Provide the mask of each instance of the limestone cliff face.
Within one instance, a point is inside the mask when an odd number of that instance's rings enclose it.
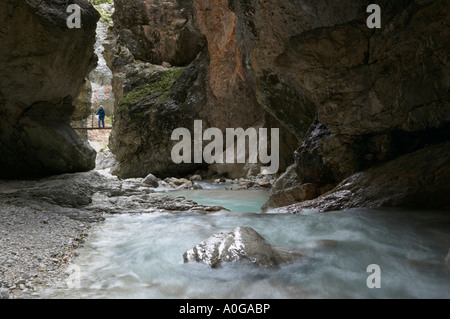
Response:
[[[2,48],[0,59],[0,177],[31,177],[35,175],[52,174],[87,170],[92,169],[95,163],[95,151],[81,141],[76,133],[71,129],[69,124],[74,108],[74,102],[87,74],[95,65],[96,61],[93,51],[93,45],[95,41],[95,26],[99,16],[88,2],[80,0],[73,1],[81,7],[82,29],[69,29],[66,24],[67,14],[67,1],[62,0],[52,1],[33,1],[29,0],[19,1],[6,0],[0,3],[0,41]]]
[[[197,164],[174,164],[171,158],[171,150],[174,143],[171,139],[172,131],[179,127],[192,128],[197,115],[204,106],[205,101],[206,65],[200,56],[189,67],[168,69],[164,67],[138,63],[134,63],[127,65],[124,78],[124,97],[116,108],[114,129],[111,134],[109,146],[120,164],[112,171],[121,178],[140,177],[151,172],[161,177],[183,175],[203,167]]]
[[[121,43],[128,48],[135,59],[158,64],[165,62],[178,66],[188,64],[192,62],[205,44],[204,38],[202,34],[198,32],[197,20],[195,19],[191,1],[173,0],[141,0],[143,1],[114,0],[115,12],[114,17],[115,30],[120,39]]]
[[[316,200],[314,207],[321,210],[361,206],[406,206],[414,193],[415,202],[423,202],[423,207],[445,208],[450,205],[445,196],[431,197],[428,189],[439,195],[449,191],[449,186],[439,178],[426,178],[430,172],[447,172],[449,152],[445,152],[449,138],[450,107],[449,102],[449,30],[450,4],[444,0],[420,0],[378,1],[382,11],[382,29],[369,29],[366,24],[368,0],[326,0],[322,1],[304,0],[260,1],[256,0],[186,1],[126,1],[116,0],[116,32],[120,50],[111,58],[118,71],[118,89],[123,91],[126,104],[116,107],[117,120],[122,121],[112,141],[122,167],[128,167],[128,174],[159,173],[153,171],[156,155],[168,173],[168,143],[162,147],[163,153],[153,151],[176,125],[176,121],[165,127],[163,138],[153,128],[164,115],[185,120],[186,128],[192,119],[203,119],[206,125],[220,128],[258,126],[283,128],[284,147],[280,145],[280,156],[286,159],[284,170],[293,156],[295,162],[278,181],[265,209]],[[170,98],[162,104],[158,94],[138,94],[149,84],[159,80],[170,68],[151,74],[145,62],[160,64],[164,61],[177,65],[192,63],[168,89]],[[150,122],[150,130],[136,128],[137,134],[127,135],[126,128],[134,111],[142,117],[141,126]],[[389,184],[398,187],[396,196],[374,191],[370,184],[382,188]],[[197,83],[195,95],[175,93],[182,84]],[[179,51],[175,49],[185,47],[181,34],[188,31],[193,42],[198,44]],[[416,176],[420,183],[396,183],[403,176]],[[345,196],[334,196],[343,190],[342,183],[352,184]],[[410,159],[414,161],[394,174],[388,173]],[[145,169],[132,169],[148,159]],[[138,59],[143,61],[141,68],[131,67]],[[186,58],[181,62],[175,58],[177,51]],[[426,154],[439,154],[439,160],[434,161]],[[428,165],[426,170],[420,165],[421,155]],[[328,205],[331,199],[340,197],[336,205]],[[373,200],[373,196],[382,196],[384,200]],[[127,152],[127,145],[133,145],[132,152]],[[351,204],[356,192],[358,200]]]
[[[387,174],[393,166],[388,163],[400,156],[449,139],[449,36],[449,20],[450,4],[445,1],[379,1],[382,11],[382,28],[378,30],[367,29],[365,10],[370,1],[322,1],[318,3],[311,1],[283,1],[283,5],[256,1],[235,1],[231,4],[237,16],[239,44],[249,65],[247,75],[255,79],[255,88],[258,101],[279,119],[301,135],[303,140],[295,154],[296,164],[278,184],[265,208],[276,207],[312,199],[327,191],[332,194],[339,189],[329,191],[344,179],[379,164],[377,172],[386,178],[385,183],[397,185],[399,194],[416,194],[417,203],[423,194],[423,203],[429,203],[427,188],[439,192],[450,189],[441,179],[428,179],[421,175],[431,173],[420,170],[420,157],[413,157],[418,162],[408,166],[410,176],[429,181],[430,185],[413,183],[401,185],[395,182],[396,174]],[[362,191],[358,190],[359,204],[364,206],[364,193],[368,205],[406,204],[407,200],[372,201],[373,192],[363,192],[375,176],[368,174],[364,183],[357,179]],[[294,103],[276,97],[280,87],[297,96]],[[438,172],[449,163],[444,160],[429,164]],[[448,207],[449,201],[442,197],[433,205],[442,208]],[[346,206],[334,205],[335,210]],[[271,24],[262,21],[277,21]]]
[[[198,165],[177,165],[171,161],[171,149],[174,143],[170,140],[172,131],[178,127],[192,128],[196,116],[205,105],[207,64],[208,56],[201,53],[206,44],[204,37],[198,29],[189,6],[181,6],[175,1],[120,1],[115,1],[114,32],[109,36],[113,39],[107,51],[106,59],[113,72],[113,89],[116,97],[115,114],[115,124],[110,139],[109,147],[119,162],[113,173],[123,178],[132,177],[143,177],[150,173],[160,176],[184,175],[200,166]],[[173,64],[174,68],[161,67],[162,62]]]
[[[118,44],[111,55],[110,62],[114,71],[114,92],[121,102],[116,105],[115,125],[109,145],[119,161],[115,174],[124,177],[140,177],[150,173],[161,176],[192,173],[197,169],[206,168],[206,165],[175,165],[169,155],[174,142],[170,141],[170,133],[181,126],[192,130],[194,120],[203,120],[204,129],[211,127],[224,128],[281,127],[275,118],[267,118],[267,114],[257,101],[243,70],[242,55],[238,46],[235,29],[235,15],[228,7],[228,1],[209,2],[205,1],[148,1],[128,1],[126,6],[120,1],[116,1],[114,20],[114,33]],[[280,164],[283,170],[294,161],[292,154],[297,142],[291,133],[281,128],[282,149],[286,150]],[[248,173],[248,165],[232,165],[210,166],[211,171],[235,177],[242,177]],[[151,64],[167,65],[161,62],[169,62],[174,68],[159,68],[158,72],[151,71]],[[177,67],[189,65],[186,69],[176,71]],[[178,74],[177,79],[172,78],[173,73]],[[173,79],[168,83],[160,79]],[[179,94],[180,89],[186,93]]]

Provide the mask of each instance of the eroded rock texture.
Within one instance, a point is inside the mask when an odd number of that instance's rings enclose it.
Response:
[[[163,0],[146,0],[142,1],[114,0],[115,12],[114,17],[115,29],[122,44],[128,48],[135,59],[160,64],[165,62],[178,66],[188,64],[192,62],[205,45],[204,37],[199,31],[196,18],[195,20],[191,1],[173,0],[169,1]]]
[[[177,127],[192,128],[193,119],[202,119],[205,127],[279,127],[282,132],[280,151],[281,173],[290,167],[274,187],[272,196],[263,209],[270,209],[315,199],[328,192],[340,191],[339,184],[350,177],[362,187],[358,191],[358,205],[407,205],[413,194],[428,193],[426,187],[442,195],[449,187],[439,179],[426,179],[430,171],[421,170],[420,156],[425,156],[427,147],[448,147],[450,114],[449,99],[449,28],[450,4],[443,0],[424,0],[378,1],[382,11],[382,29],[369,29],[366,24],[368,0],[282,1],[275,2],[254,0],[188,1],[165,1],[147,0],[126,2],[117,1],[115,31],[119,47],[109,60],[115,65],[116,92],[122,91],[122,104],[116,106],[117,127],[111,140],[111,149],[118,155],[119,165],[115,173],[122,177],[154,175],[185,174],[199,168],[174,166],[169,156],[172,145],[168,141],[170,132]],[[432,183],[408,185],[400,183],[393,200],[371,201],[375,193],[370,191],[368,170],[374,169],[389,182],[390,163],[409,154],[420,154],[401,173]],[[144,91],[174,70],[165,68],[157,70],[144,63],[161,64],[164,60],[176,65],[189,64],[164,92]],[[437,196],[433,202],[432,208],[445,208],[449,206],[448,198]],[[189,37],[199,45],[185,46],[182,32],[189,32]],[[174,58],[181,51],[186,52],[183,63]],[[335,209],[350,207],[342,204],[351,200],[346,196]],[[237,174],[234,167],[220,172]],[[424,200],[422,207],[430,207],[431,200]]]
[[[450,176],[450,169],[449,142],[445,142],[410,153],[406,154],[386,163],[372,167],[368,170],[356,173],[345,179],[335,188],[317,198],[279,208],[279,212],[288,213],[296,213],[304,209],[308,209],[321,212],[359,207],[402,207],[414,209],[449,209],[447,195],[450,190],[448,183]]]
[[[204,105],[206,66],[202,59],[198,59],[185,69],[167,69],[157,66],[147,66],[137,63],[130,64],[126,67],[123,88],[126,93],[124,98],[116,108],[115,125],[110,138],[110,147],[120,164],[115,169],[113,173],[123,178],[132,177],[144,177],[150,173],[160,177],[166,176],[184,175],[198,168],[200,164],[175,164],[171,158],[171,149],[175,142],[171,141],[171,135],[173,130],[179,127],[192,128],[197,115]]]
[[[110,142],[111,149],[119,161],[114,173],[121,177],[142,177],[152,173],[161,177],[187,174],[209,167],[203,164],[181,165],[173,163],[170,153],[175,143],[169,139],[173,129],[184,127],[192,131],[194,120],[203,120],[203,129],[216,126],[225,132],[225,128],[272,127],[281,127],[281,147],[284,152],[280,164],[282,170],[294,162],[292,154],[297,142],[296,138],[272,117],[268,118],[266,112],[257,101],[243,70],[242,55],[238,46],[235,29],[236,16],[228,7],[228,1],[207,2],[203,1],[162,1],[149,0],[128,2],[116,1],[114,31],[118,45],[111,54],[109,60],[114,73],[114,91],[120,101],[115,108],[115,125]],[[213,172],[234,177],[244,177],[250,169],[244,164],[211,166]],[[169,68],[167,62],[175,67]],[[163,68],[154,67],[155,63]],[[180,65],[186,69],[177,69]]]
[[[69,2],[78,4],[81,8],[82,29],[69,29],[66,24],[67,16],[67,0],[57,0],[49,2],[28,0],[20,1],[7,0],[0,3],[0,41],[2,45],[2,53],[0,57],[0,177],[29,177],[40,175],[89,170],[93,168],[95,163],[95,151],[80,140],[69,124],[74,108],[74,102],[88,72],[95,66],[96,60],[93,50],[95,39],[95,28],[99,15],[87,1],[79,0]]]
[[[205,58],[197,58],[206,44],[204,37],[199,31],[194,18],[191,6],[181,6],[175,1],[115,1],[114,31],[111,35],[113,41],[107,51],[106,59],[113,72],[113,88],[116,97],[115,114],[115,124],[110,140],[110,148],[119,162],[113,173],[123,178],[130,177],[144,177],[151,173],[160,176],[184,175],[199,165],[177,165],[172,162],[170,153],[173,145],[170,138],[172,132],[176,127],[193,127],[193,120],[204,105],[206,68]],[[167,62],[178,67],[168,68]]]
[[[251,66],[246,71],[255,78],[258,100],[283,122],[297,128],[298,133],[305,132],[302,143],[295,154],[296,166],[293,170],[297,182],[292,189],[276,190],[269,204],[282,206],[309,199],[329,190],[346,178],[377,165],[382,165],[400,156],[449,139],[449,40],[450,30],[448,25],[450,6],[446,0],[379,2],[382,9],[382,29],[370,30],[366,25],[366,1],[324,1],[319,4],[311,1],[287,1],[277,9],[270,3],[255,1],[232,1],[238,17],[240,43]],[[283,102],[276,104],[271,101],[274,86],[269,85],[267,73],[286,85],[297,86],[291,91],[301,95],[296,104]],[[408,203],[409,194],[424,192],[431,188],[440,193],[449,189],[447,184],[437,179],[428,184],[411,186],[399,185],[395,195],[404,194],[404,200],[391,200],[392,204]],[[420,179],[427,179],[420,167],[421,158],[414,157],[415,162],[408,166],[409,170],[402,172]],[[362,183],[359,191],[360,205],[371,202],[372,193],[364,188],[368,183]],[[302,121],[294,116],[302,114],[308,107],[315,114],[314,121]],[[448,198],[437,198],[433,206],[443,208],[449,205]],[[378,173],[386,177],[383,166],[378,166]],[[273,25],[261,23],[269,20],[281,22]],[[347,206],[335,205],[336,210]],[[425,201],[422,206],[428,206],[429,201]],[[384,168],[389,172],[389,163]],[[273,45],[276,38],[279,45]]]

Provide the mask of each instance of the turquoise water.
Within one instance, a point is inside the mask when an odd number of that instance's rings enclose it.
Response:
[[[263,204],[267,201],[269,191],[265,189],[245,190],[241,190],[237,191],[233,190],[215,189],[205,189],[203,190],[180,190],[169,192],[167,193],[176,196],[181,196],[193,200],[202,205],[217,205],[228,209],[233,212],[239,212],[243,213],[247,212],[252,213],[259,213]]]
[[[290,298],[450,298],[450,271],[444,266],[444,259],[450,247],[450,219],[448,214],[436,212],[418,212],[383,209],[356,209],[351,211],[333,212],[325,214],[310,213],[299,215],[287,215],[223,212],[205,215],[193,213],[159,213],[132,215],[116,215],[107,217],[106,221],[95,226],[75,262],[80,270],[80,288],[47,290],[48,297],[69,298]],[[237,226],[254,227],[270,244],[302,250],[309,258],[295,263],[283,265],[277,269],[265,269],[237,263],[225,264],[217,269],[211,269],[203,263],[183,263],[183,253],[215,233],[232,231]],[[264,194],[223,190],[219,193],[186,191],[184,195],[204,202],[213,201],[238,211],[257,211]],[[367,285],[368,277],[372,274],[367,272],[368,265],[377,264],[381,270],[380,280],[381,288],[370,289]],[[313,242],[324,239],[337,241],[336,247],[314,248]]]

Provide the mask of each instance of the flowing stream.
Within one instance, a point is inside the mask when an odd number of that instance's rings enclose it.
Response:
[[[436,212],[417,212],[386,209],[360,209],[322,214],[314,213],[291,215],[259,214],[259,209],[269,194],[266,190],[252,190],[232,191],[216,188],[211,185],[210,189],[175,191],[174,195],[193,199],[202,204],[219,204],[231,210],[207,215],[195,213],[157,213],[133,215],[111,215],[103,222],[95,226],[75,262],[81,275],[78,288],[49,290],[46,297],[67,298],[340,298],[450,298],[450,271],[445,267],[444,260],[450,246],[450,219],[447,214]],[[220,232],[229,232],[238,226],[250,226],[261,234],[270,244],[287,247],[304,251],[309,258],[300,262],[283,265],[277,269],[266,269],[238,263],[223,264],[220,268],[212,269],[202,263],[183,263],[183,253],[210,236]],[[380,280],[381,288],[368,288],[367,281],[371,273],[366,270],[370,264],[377,264],[381,270]],[[323,239],[337,241],[336,247],[315,247],[314,242]]]

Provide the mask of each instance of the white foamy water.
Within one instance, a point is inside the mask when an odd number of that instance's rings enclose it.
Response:
[[[358,209],[349,211],[320,214],[288,215],[224,212],[208,215],[189,213],[159,213],[136,215],[116,215],[107,217],[106,221],[95,226],[75,263],[81,270],[81,288],[50,290],[46,291],[47,297],[66,298],[334,298],[450,298],[450,271],[445,268],[444,259],[450,247],[450,217],[446,214],[435,212],[417,212],[393,210]],[[232,231],[237,226],[251,226],[271,244],[304,251],[310,257],[304,261],[283,265],[277,269],[265,269],[237,263],[224,264],[215,270],[202,263],[183,263],[183,253],[216,233]],[[367,266],[375,263],[381,267],[381,289],[368,289],[366,282],[368,277]],[[222,206],[235,205],[244,197],[249,201],[248,192],[228,191],[221,190]],[[314,242],[323,239],[337,241],[336,247],[315,248]],[[205,191],[203,200],[218,200],[219,194],[214,195]],[[260,200],[254,192],[256,208]],[[192,192],[194,198],[202,193]]]

